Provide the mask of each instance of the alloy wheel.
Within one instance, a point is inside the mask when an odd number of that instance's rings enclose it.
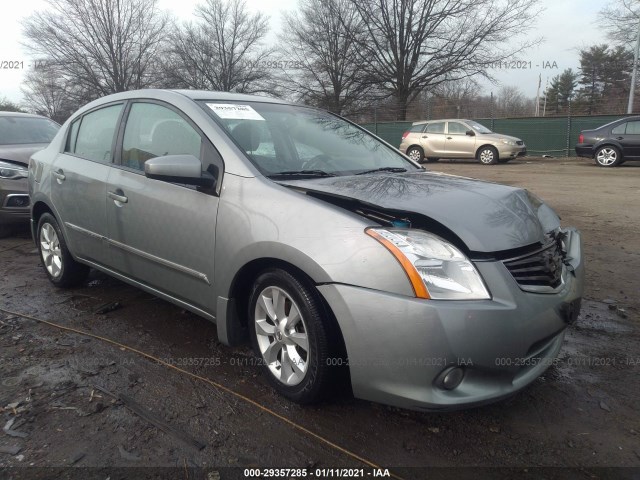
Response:
[[[603,148],[598,151],[597,157],[597,161],[600,165],[605,166],[610,166],[614,164],[618,158],[616,150],[612,148]]]
[[[47,270],[52,277],[56,278],[61,275],[63,263],[62,254],[59,238],[53,226],[48,223],[44,223],[41,228],[40,235],[40,247],[42,254],[43,261]]]
[[[482,163],[489,164],[493,162],[494,160],[494,154],[493,150],[489,149],[484,149],[480,154],[480,160]]]
[[[263,358],[274,377],[286,386],[293,386],[299,384],[304,378],[308,368],[310,356],[310,350],[307,326],[298,307],[289,294],[280,288],[271,286],[264,289],[259,295],[254,314],[254,324],[258,346]]]

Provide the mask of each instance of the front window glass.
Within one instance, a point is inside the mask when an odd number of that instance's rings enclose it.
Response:
[[[0,116],[0,145],[23,144],[49,144],[58,131],[60,127],[57,123],[45,118],[14,116]]]
[[[464,124],[457,122],[448,122],[448,133],[451,134],[466,134],[466,133],[468,129]]]
[[[299,106],[252,102],[235,103],[203,102],[202,106],[226,131],[252,162],[266,175],[351,175],[379,169],[390,169],[394,171],[413,170],[417,169],[396,150],[387,146],[365,131],[329,113],[316,109]]]
[[[484,134],[489,134],[493,132],[490,129],[479,123],[474,121],[469,121],[469,126],[474,130],[479,133]]]
[[[144,171],[144,163],[151,158],[168,155],[190,154],[201,160],[201,137],[187,121],[177,113],[170,109],[157,104],[145,103],[133,103],[128,117],[123,141],[122,164],[131,168]]]
[[[119,116],[123,106],[120,104],[102,108],[87,114],[82,118],[77,136],[74,152],[78,156],[101,163],[110,163],[112,158],[112,146],[115,132]]]

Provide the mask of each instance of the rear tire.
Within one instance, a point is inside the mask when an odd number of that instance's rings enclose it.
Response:
[[[89,272],[89,267],[74,260],[69,251],[57,221],[50,213],[45,213],[39,218],[37,229],[37,243],[43,267],[49,279],[55,286],[64,288],[77,286],[83,283],[86,279]]]
[[[417,146],[413,146],[409,148],[408,147],[406,154],[410,159],[418,163],[422,163],[423,162],[425,158],[423,149]]]
[[[610,168],[618,166],[622,163],[622,156],[620,152],[616,147],[607,145],[599,148],[596,152],[595,157],[596,164],[602,167]]]
[[[258,276],[250,292],[248,318],[252,344],[255,351],[262,361],[262,367],[271,385],[283,396],[299,404],[308,404],[321,399],[325,393],[331,380],[330,370],[331,352],[329,340],[332,336],[331,326],[323,320],[324,309],[318,293],[313,286],[282,269],[274,268],[265,271]]]
[[[477,154],[477,158],[482,164],[489,165],[493,165],[497,163],[499,158],[497,148],[490,146],[484,146],[479,149]]]

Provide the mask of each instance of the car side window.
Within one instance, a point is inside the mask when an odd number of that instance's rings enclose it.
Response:
[[[413,125],[409,130],[410,132],[415,133],[420,133],[424,131],[425,126],[424,124],[420,124],[418,125]]]
[[[629,135],[640,135],[640,121],[631,121],[626,124],[626,134]]]
[[[435,122],[437,123],[432,123],[427,125],[426,132],[429,133],[445,133],[445,122]]]
[[[463,124],[458,122],[448,122],[448,133],[451,134],[466,134],[466,132],[470,129]]]
[[[200,135],[184,118],[174,111],[161,105],[150,103],[137,102],[132,105],[127,119],[123,141],[122,160],[122,165],[139,170],[144,171],[144,163],[151,158],[168,155],[191,154],[202,161],[202,139]]]
[[[626,126],[627,128],[627,123],[625,122],[613,128],[611,132],[615,135],[625,134]]]
[[[99,109],[84,115],[80,121],[75,141],[75,145],[68,145],[72,148],[69,152],[86,159],[106,164],[111,163],[112,157],[112,146],[117,124],[123,105],[119,104]],[[74,133],[72,128],[70,138],[71,139]]]

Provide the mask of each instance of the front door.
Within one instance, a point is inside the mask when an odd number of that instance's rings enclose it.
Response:
[[[144,174],[144,161],[158,156],[184,154],[191,154],[201,159],[206,168],[206,140],[187,119],[171,107],[152,102],[135,102],[130,106],[123,135],[120,162],[110,172],[107,187],[107,220],[112,254],[111,263],[115,270],[171,296],[209,311],[215,301],[213,293],[215,232],[218,198],[214,192],[201,191],[195,187],[147,178]]]
[[[475,135],[471,136],[467,135],[467,131],[473,130],[461,122],[449,121],[447,127],[447,132],[445,146],[447,157],[452,158],[471,158],[475,157],[476,141]]]

